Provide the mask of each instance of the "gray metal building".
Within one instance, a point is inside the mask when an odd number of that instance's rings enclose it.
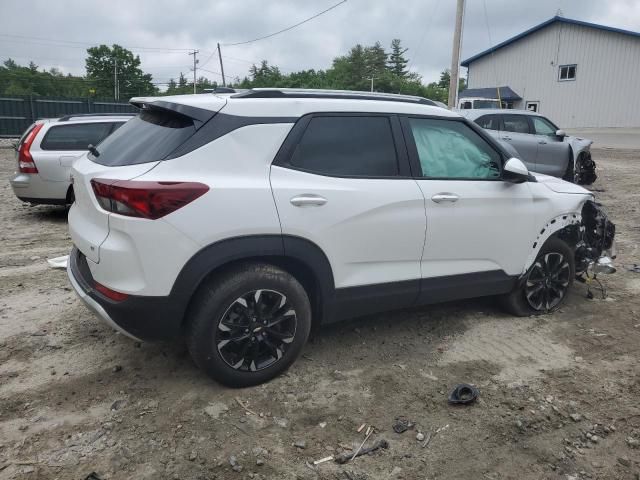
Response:
[[[498,98],[497,87],[508,89],[512,92],[511,104],[512,108],[527,108],[540,112],[564,128],[640,127],[640,33],[628,31],[556,16],[524,32],[461,62],[462,66],[467,67],[468,91],[461,92],[460,96],[476,96],[480,91],[488,98]]]

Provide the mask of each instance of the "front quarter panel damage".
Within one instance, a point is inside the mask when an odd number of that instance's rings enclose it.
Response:
[[[548,239],[555,234],[565,229],[571,229],[571,227],[579,228],[582,219],[580,210],[576,210],[558,215],[549,220],[538,232],[538,234],[535,240],[532,244],[531,252],[527,260],[523,270],[523,274],[529,269],[534,262],[541,248]]]
[[[524,269],[523,274],[530,268],[545,242],[552,236],[557,236],[571,246],[575,253],[575,268],[577,275],[585,272],[590,264],[597,261],[601,256],[606,255],[615,258],[614,248],[615,226],[608,218],[601,204],[591,199],[585,199],[576,209],[553,217],[540,229],[536,238]]]
[[[589,185],[595,182],[597,178],[596,169],[596,165],[592,158],[590,147],[593,142],[592,140],[570,136],[565,140],[569,143],[574,165],[574,175],[576,183],[583,185]]]

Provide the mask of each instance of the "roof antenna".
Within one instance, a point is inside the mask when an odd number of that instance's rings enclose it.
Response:
[[[561,8],[558,8],[556,12],[556,16],[559,17],[564,17],[564,14]]]

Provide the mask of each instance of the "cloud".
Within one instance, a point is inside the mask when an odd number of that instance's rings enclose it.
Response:
[[[165,82],[182,72],[188,75],[191,61],[186,49],[199,48],[200,66],[219,73],[218,59],[214,54],[216,45],[246,40],[270,33],[302,20],[332,5],[337,0],[231,0],[111,1],[69,0],[62,2],[39,0],[4,0],[0,5],[0,16],[3,20],[2,33],[92,44],[117,43],[126,47],[147,47],[184,50],[153,51],[133,49],[141,57],[143,70],[153,74],[154,81]],[[412,69],[420,73],[426,82],[437,80],[440,71],[449,66],[456,3],[451,0],[412,0],[394,1],[348,0],[345,4],[295,29],[272,38],[242,46],[222,47],[227,76],[245,76],[251,63],[265,59],[287,71],[328,68],[333,58],[344,54],[356,43],[371,44],[378,40],[387,48],[393,38],[400,38],[407,48]],[[505,0],[486,0],[489,29],[485,17],[483,0],[468,0],[464,28],[462,59],[490,47],[489,33],[494,44],[552,17],[560,7],[566,17],[637,30],[640,23],[640,4],[633,0],[612,0],[605,2],[594,0],[539,0],[532,2]],[[84,74],[84,46],[0,36],[0,60],[10,57],[25,65],[30,59],[43,68],[57,67],[65,72]],[[202,71],[204,75],[214,80],[220,80],[219,74]]]

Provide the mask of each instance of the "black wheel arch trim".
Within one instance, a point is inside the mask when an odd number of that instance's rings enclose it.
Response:
[[[277,234],[269,235],[254,235],[230,238],[213,243],[201,249],[187,262],[178,275],[169,296],[176,302],[184,313],[180,323],[185,322],[189,305],[193,296],[203,283],[206,278],[220,269],[239,261],[255,259],[266,262],[272,262],[277,265],[281,260],[292,260],[302,265],[313,274],[320,296],[319,303],[323,306],[333,304],[335,289],[333,272],[328,259],[319,246],[309,240],[300,237]],[[323,308],[323,316],[327,313]]]

